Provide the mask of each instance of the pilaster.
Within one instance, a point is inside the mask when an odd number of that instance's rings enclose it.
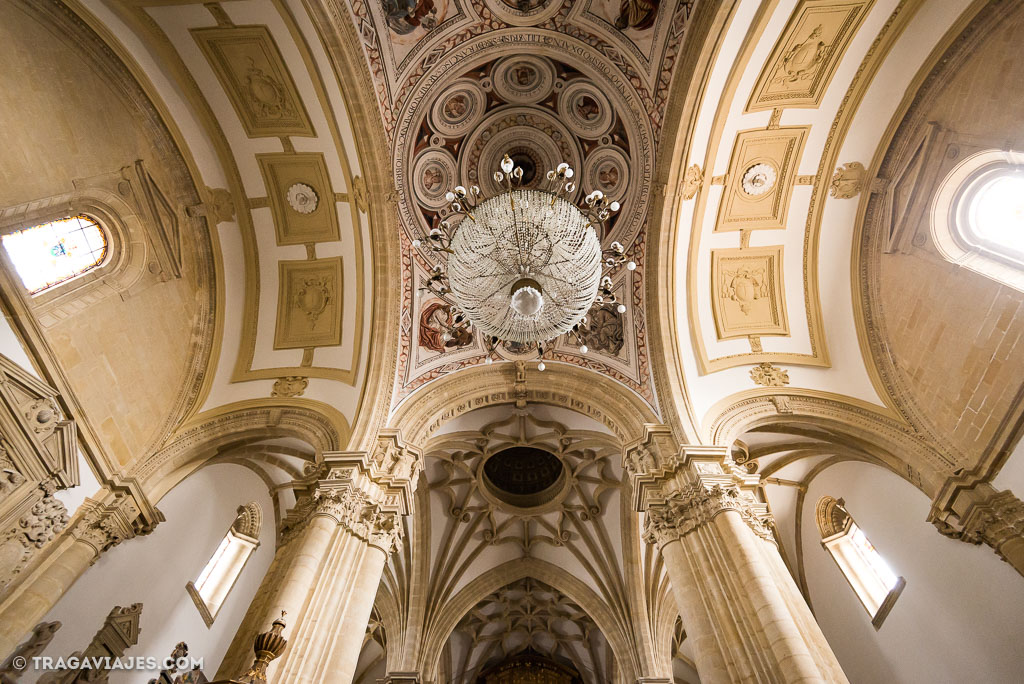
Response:
[[[403,516],[412,513],[415,486],[423,463],[419,449],[405,443],[397,431],[383,431],[370,452],[328,452],[296,488],[297,504],[282,522],[281,545],[259,592],[260,597],[251,607],[219,671],[218,678],[238,669],[256,628],[284,610],[294,617],[290,648],[281,660],[271,665],[271,676],[280,682],[347,681],[353,676],[360,646],[387,557],[400,545],[403,535]]]

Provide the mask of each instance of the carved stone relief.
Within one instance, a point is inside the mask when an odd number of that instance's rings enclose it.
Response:
[[[279,262],[279,294],[274,349],[303,348],[341,344],[342,312],[342,257],[333,258]]]
[[[287,376],[276,380],[273,386],[271,394],[272,397],[291,397],[302,396],[308,385],[308,379],[300,376]]]
[[[729,172],[715,230],[722,231],[784,228],[796,170],[809,127],[783,127],[771,130],[758,129],[739,132],[733,150]]]
[[[297,153],[277,154],[258,154],[257,157],[267,190],[274,222],[277,245],[288,245],[336,241],[340,239],[337,213],[331,183],[323,154],[317,153]]]
[[[248,136],[253,137],[296,135],[314,137],[315,133],[304,106],[270,31],[264,26],[192,29],[191,33],[211,65],[233,105]]]
[[[763,362],[751,369],[750,374],[751,379],[758,385],[769,387],[781,387],[789,384],[790,380],[786,370],[779,368],[768,362]]]
[[[832,197],[839,199],[851,199],[861,192],[865,185],[866,177],[866,168],[859,162],[850,162],[837,169],[832,178],[829,192]]]
[[[790,107],[817,107],[851,39],[869,10],[874,0],[803,0],[796,8],[785,30],[776,44],[759,77],[745,111]]]
[[[750,335],[789,335],[782,270],[782,246],[777,247],[712,250],[712,296],[713,310],[718,338],[726,339]]]
[[[127,650],[138,643],[140,628],[139,623],[143,605],[139,602],[126,607],[116,606],[107,616],[102,627],[97,632],[90,643],[84,650],[72,653],[81,661],[87,659],[97,659],[102,663],[105,657],[111,661],[124,655]],[[76,684],[80,682],[108,682],[109,670],[103,667],[89,668],[78,667],[59,670],[46,673],[38,680],[39,684]]]

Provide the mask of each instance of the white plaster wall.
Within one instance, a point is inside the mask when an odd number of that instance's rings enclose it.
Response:
[[[76,583],[43,620],[58,620],[64,623],[43,655],[56,658],[86,647],[114,605],[125,606],[142,601],[140,642],[125,653],[129,656],[151,656],[161,659],[169,655],[177,642],[186,641],[192,656],[204,659],[204,672],[212,679],[275,553],[274,517],[266,487],[255,474],[239,465],[212,465],[195,472],[167,494],[157,505],[167,518],[150,535],[126,541],[103,555]],[[184,585],[195,580],[217,547],[236,516],[237,506],[255,500],[264,510],[259,546],[250,558],[211,628],[207,628]],[[113,672],[110,678],[112,684],[136,684],[157,676],[157,672]],[[41,673],[28,673],[21,681],[34,682]]]
[[[1024,666],[1019,636],[1024,632],[1024,579],[986,547],[977,547],[943,537],[925,519],[930,503],[925,495],[905,481],[881,467],[849,462],[829,467],[811,482],[802,516],[804,559],[810,596],[818,622],[852,684],[939,682],[983,682],[987,684],[1021,682]],[[905,589],[879,631],[873,629],[868,615],[828,553],[821,547],[814,517],[814,505],[823,494],[845,498],[849,512],[896,573],[908,580]]]

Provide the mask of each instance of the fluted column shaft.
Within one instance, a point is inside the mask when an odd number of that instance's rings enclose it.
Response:
[[[401,443],[396,433],[381,436],[373,453],[343,452],[324,454],[324,462],[312,475],[307,488],[299,488],[296,506],[283,521],[281,545],[216,677],[225,680],[242,672],[250,658],[253,639],[284,611],[288,612],[288,645],[282,656],[268,667],[268,680],[278,684],[310,684],[322,682],[346,684],[352,680],[387,557],[402,539],[402,516],[410,512],[413,484],[421,467],[419,452]]]
[[[660,549],[688,638],[693,640],[696,668],[704,684],[743,682],[844,682],[848,681],[784,564],[773,537],[767,506],[754,495],[758,478],[735,466],[725,449],[713,447],[674,447],[663,430],[651,430],[644,441],[627,449],[625,465],[632,481],[634,506],[646,514],[644,539]]]

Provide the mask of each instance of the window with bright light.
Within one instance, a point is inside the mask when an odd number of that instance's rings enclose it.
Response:
[[[258,537],[262,518],[261,508],[254,501],[239,507],[237,516],[221,543],[196,580],[187,584],[186,589],[194,601],[207,626],[212,625],[227,596],[237,580],[249,558],[259,545]]]
[[[988,150],[967,157],[950,172],[939,186],[933,205],[931,226],[933,239],[940,253],[950,261],[1024,291],[1024,153],[1000,150]]]
[[[84,215],[76,215],[55,220],[3,235],[2,244],[24,285],[31,294],[35,294],[87,272],[101,265],[107,255],[107,239],[103,229],[94,218]]]
[[[823,496],[818,502],[816,516],[823,547],[830,553],[872,619],[875,629],[879,628],[906,584],[904,578],[897,576],[870,542],[845,508],[843,500]]]

